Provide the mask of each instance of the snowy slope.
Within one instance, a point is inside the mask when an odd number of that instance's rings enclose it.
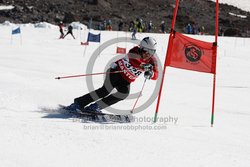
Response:
[[[94,50],[98,48],[99,44],[92,44],[86,48],[79,43],[86,38],[87,31],[74,31],[77,39],[73,40],[70,36],[63,40],[58,40],[59,34],[57,27],[49,26],[51,28],[36,28],[32,25],[21,26],[22,35],[15,35],[11,41],[11,26],[0,26],[0,151],[0,166],[11,167],[50,167],[87,166],[94,167],[101,166],[120,167],[135,166],[174,166],[178,167],[189,166],[195,167],[200,166],[206,167],[211,166],[244,167],[250,163],[250,134],[248,128],[250,124],[249,98],[250,94],[250,39],[244,38],[219,38],[219,51],[218,55],[215,118],[215,126],[211,129],[210,122],[212,91],[212,75],[169,68],[167,70],[159,114],[160,121],[153,125],[151,119],[154,115],[156,100],[144,111],[135,115],[137,119],[133,124],[109,124],[81,123],[78,119],[68,118],[64,115],[48,113],[46,109],[53,109],[59,104],[70,104],[74,98],[80,96],[89,91],[86,85],[86,78],[79,78],[60,80],[54,80],[58,76],[87,73],[86,68]],[[134,44],[128,43],[120,43],[107,48],[97,57],[93,72],[102,72],[107,66],[111,59],[115,57],[115,50],[116,46],[131,48]],[[158,40],[158,55],[162,65],[165,57],[168,35],[158,34],[149,34]],[[138,106],[142,105],[152,96],[156,81],[147,81],[143,95],[140,99]],[[130,34],[122,32],[102,32],[102,43],[110,39],[120,37],[130,37]],[[123,101],[113,107],[119,109],[131,109],[135,100],[136,99]],[[142,75],[131,87],[131,93],[138,93],[144,80]],[[101,86],[103,79],[103,75],[93,77],[95,88]],[[213,37],[205,36],[193,36],[197,38],[213,42]],[[138,34],[138,38],[142,39],[148,34]]]
[[[232,5],[237,7],[246,11],[250,11],[250,4],[249,0],[219,0],[219,3],[222,3]],[[210,0],[215,2],[217,0]]]

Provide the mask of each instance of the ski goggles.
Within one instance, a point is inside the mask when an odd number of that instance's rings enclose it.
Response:
[[[145,48],[141,49],[145,52],[151,54],[149,55],[154,55],[156,51],[157,50],[152,49]]]

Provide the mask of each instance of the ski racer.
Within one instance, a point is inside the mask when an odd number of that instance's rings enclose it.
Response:
[[[139,46],[132,48],[126,56],[112,63],[110,67],[107,71],[107,74],[102,87],[80,97],[74,99],[74,103],[66,107],[65,109],[75,113],[78,110],[96,112],[101,112],[101,110],[118,102],[127,98],[130,91],[130,84],[133,83],[143,72],[145,78],[155,80],[158,78],[158,70],[157,61],[155,56],[156,52],[156,46],[157,44],[155,39],[151,37],[146,37],[140,42]],[[114,93],[110,93],[114,88],[118,91]]]

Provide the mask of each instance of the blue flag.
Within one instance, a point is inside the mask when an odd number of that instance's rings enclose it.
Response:
[[[88,33],[88,37],[87,41],[90,42],[100,42],[101,34],[96,35],[91,33]]]
[[[12,35],[21,33],[20,27],[19,27],[16,29],[12,30]]]

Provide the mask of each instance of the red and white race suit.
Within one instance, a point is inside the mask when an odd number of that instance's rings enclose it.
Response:
[[[153,56],[146,60],[142,59],[139,52],[140,52],[140,48],[138,47],[133,47],[129,52],[124,58],[120,59],[115,62],[117,65],[117,70],[119,71],[123,71],[119,74],[123,75],[121,76],[130,83],[135,81],[139,76],[141,74],[144,72],[142,68],[140,67],[144,64],[150,64],[153,66],[153,70],[154,74],[151,79],[155,81],[158,77],[158,68],[156,58]]]

